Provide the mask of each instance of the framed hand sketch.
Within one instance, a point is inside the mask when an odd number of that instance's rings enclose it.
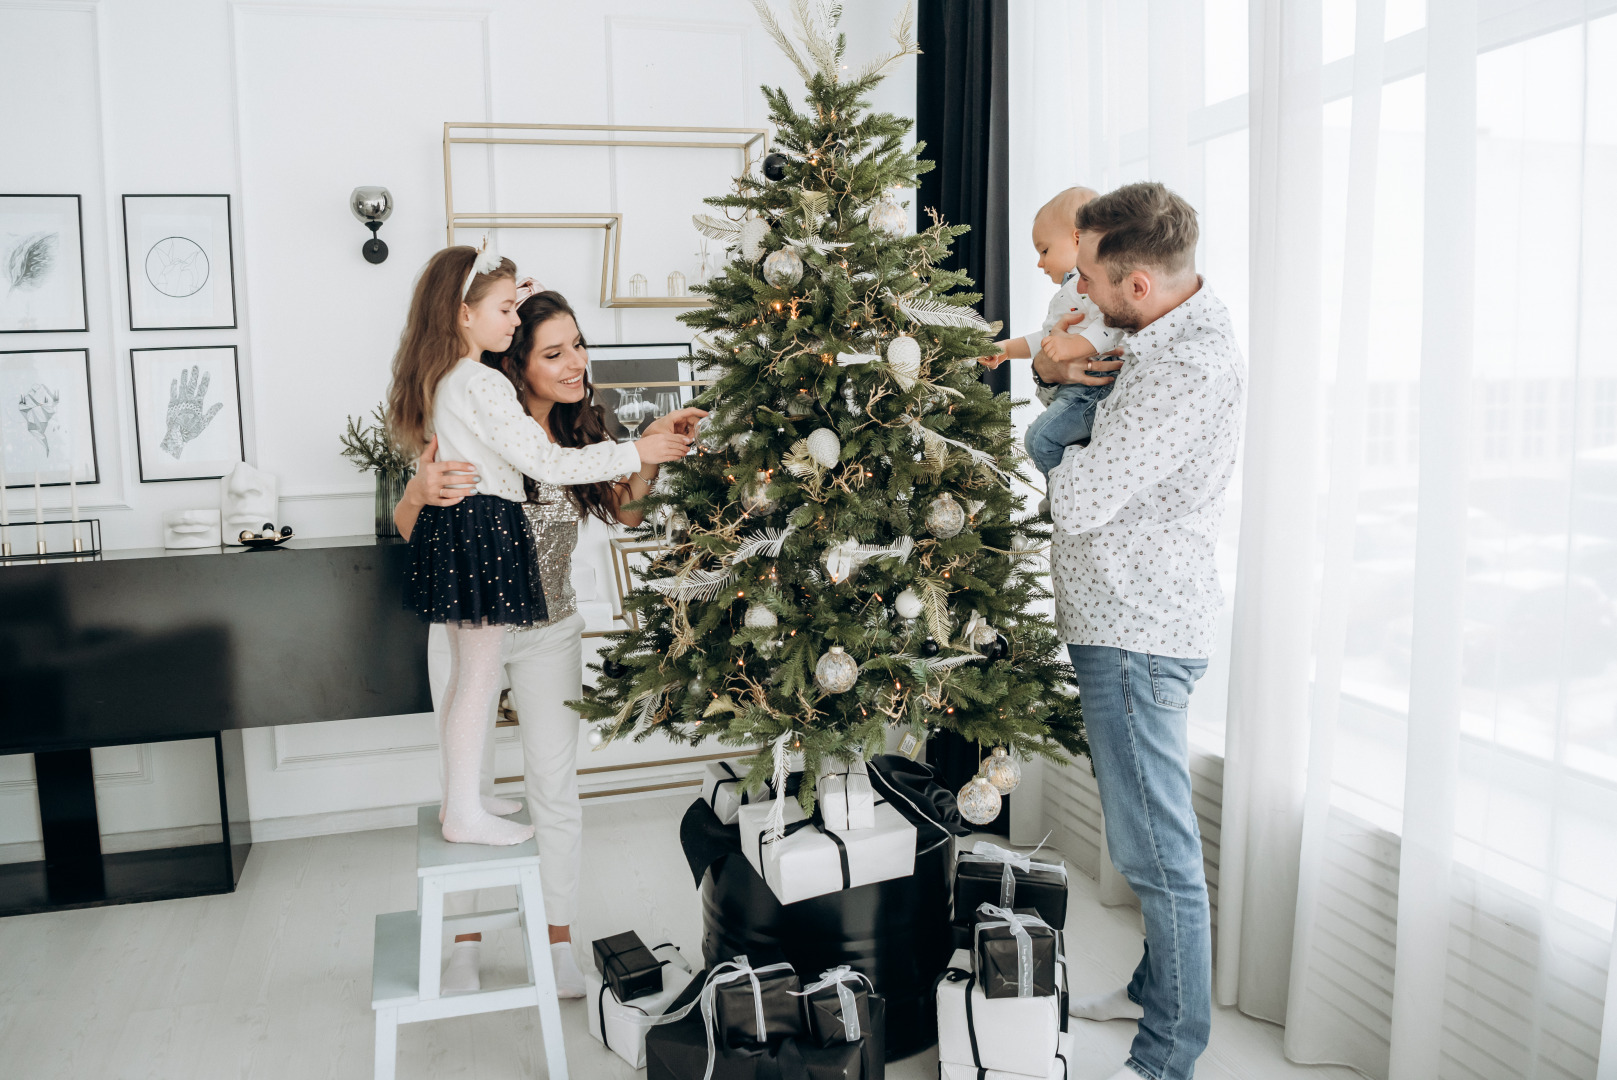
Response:
[[[0,456],[0,469],[8,488],[31,486],[37,473],[42,486],[66,485],[70,477],[78,484],[99,483],[99,476],[89,372],[89,355],[87,349],[57,349],[22,352],[0,352]]]
[[[123,195],[127,281],[131,330],[181,329],[234,329],[236,325],[229,195]]]
[[[590,382],[596,392],[595,399],[605,410],[608,430],[619,442],[636,438],[653,420],[689,403],[696,387],[707,383],[695,379],[692,364],[692,351],[689,343],[660,343],[652,344],[590,345]]]
[[[88,330],[80,197],[76,195],[6,195],[0,195],[0,294],[0,333],[29,333]]]
[[[168,347],[131,350],[137,444],[141,483],[220,478],[244,457],[236,347],[216,347]]]

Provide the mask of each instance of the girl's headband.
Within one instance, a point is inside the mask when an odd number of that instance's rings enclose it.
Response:
[[[461,297],[464,303],[473,280],[478,274],[489,274],[498,269],[502,261],[498,251],[491,248],[487,234],[484,234],[480,247],[471,267],[463,283]]]

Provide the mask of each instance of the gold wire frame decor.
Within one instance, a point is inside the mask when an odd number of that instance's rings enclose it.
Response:
[[[622,296],[619,292],[619,255],[624,227],[624,215],[617,211],[459,211],[455,210],[452,148],[459,145],[677,148],[739,151],[743,174],[769,151],[769,130],[762,128],[544,124],[465,122],[445,122],[443,137],[447,244],[454,245],[458,231],[522,228],[539,229],[604,230],[600,307],[607,308],[691,308],[707,306],[710,301],[700,296],[658,297]]]

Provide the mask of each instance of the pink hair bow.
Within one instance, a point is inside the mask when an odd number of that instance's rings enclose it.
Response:
[[[516,300],[519,305],[530,297],[540,292],[546,291],[544,286],[531,277],[526,277],[516,285]]]

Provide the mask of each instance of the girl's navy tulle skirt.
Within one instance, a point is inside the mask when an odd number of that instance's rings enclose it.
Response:
[[[452,507],[423,506],[410,540],[411,558],[404,605],[432,622],[471,625],[529,625],[546,620],[547,614],[542,588],[536,575],[532,539],[522,505],[496,496],[473,494]]]

